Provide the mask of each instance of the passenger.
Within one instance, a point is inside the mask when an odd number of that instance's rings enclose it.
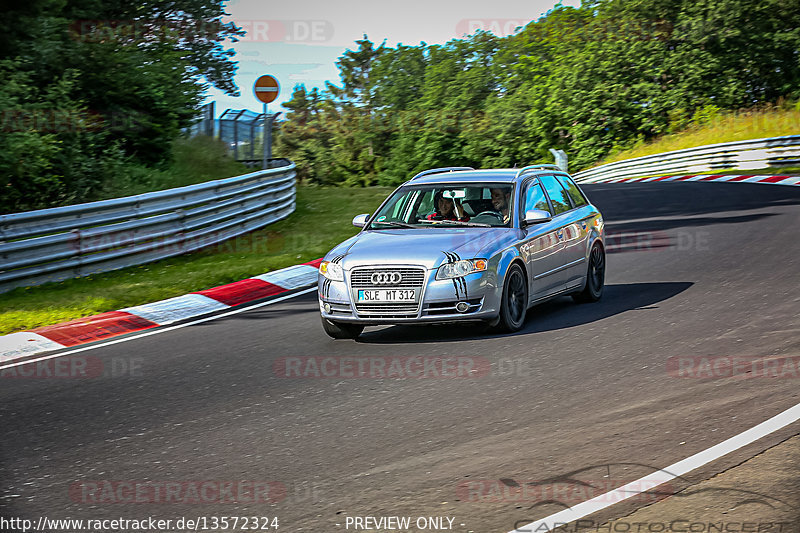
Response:
[[[442,191],[438,191],[433,199],[436,206],[436,211],[427,216],[427,220],[447,220],[467,222],[471,219],[465,212],[463,207],[458,199],[444,198]]]
[[[506,188],[492,188],[490,191],[492,204],[495,209],[503,218],[503,223],[508,223],[510,218],[509,209],[510,189]]]

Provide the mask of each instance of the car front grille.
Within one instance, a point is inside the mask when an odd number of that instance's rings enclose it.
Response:
[[[416,314],[418,306],[416,303],[406,304],[386,303],[384,304],[358,304],[357,308],[360,313],[369,313],[397,315],[398,314]]]
[[[357,289],[385,289],[389,288],[404,289],[417,289],[417,298],[421,301],[426,272],[424,268],[416,267],[395,267],[384,266],[354,269],[350,275],[351,292],[356,310],[359,314],[375,318],[407,318],[418,313],[419,302],[409,303],[402,302],[382,303],[357,303]],[[400,279],[398,283],[390,285],[372,283],[371,278],[374,273],[388,274],[393,273],[400,273]]]
[[[351,274],[351,287],[354,289],[374,289],[399,287],[406,288],[411,288],[422,287],[424,282],[425,273],[424,269],[418,268],[396,268],[383,267],[379,268],[366,268],[354,270]],[[401,277],[400,283],[393,286],[381,285],[376,285],[371,282],[371,276],[375,273],[392,273],[395,272],[400,273]]]

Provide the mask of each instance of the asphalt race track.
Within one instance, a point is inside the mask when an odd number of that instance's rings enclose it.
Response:
[[[600,303],[576,305],[567,296],[530,310],[524,331],[511,335],[479,335],[466,326],[368,328],[358,342],[329,340],[320,327],[314,293],[236,315],[80,353],[105,369],[95,378],[0,377],[0,515],[8,517],[171,519],[222,516],[278,516],[281,531],[346,531],[347,516],[452,517],[454,531],[504,532],[577,503],[578,493],[551,489],[576,478],[592,485],[621,485],[718,443],[800,402],[799,376],[676,376],[676,358],[755,357],[780,361],[800,355],[800,187],[747,184],[647,183],[583,186],[604,214],[609,234],[606,291]],[[287,360],[314,356],[377,358],[460,356],[479,370],[464,377],[395,378],[282,376]],[[167,501],[151,495],[131,504],[117,492],[100,497],[85,487],[178,482],[183,488],[206,481],[272,483],[274,502]],[[795,424],[671,484],[675,490],[737,464],[798,431]],[[642,499],[609,508],[609,517],[646,504]],[[522,497],[513,487],[537,487]]]

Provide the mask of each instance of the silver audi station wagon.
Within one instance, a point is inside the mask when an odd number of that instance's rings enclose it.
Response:
[[[332,338],[356,338],[367,325],[470,321],[479,321],[492,328],[513,332],[522,328],[528,307],[567,293],[579,302],[597,301],[602,295],[605,270],[604,225],[602,215],[569,176],[554,165],[535,165],[517,169],[476,170],[468,167],[437,168],[421,172],[395,190],[375,213],[355,216],[352,223],[363,230],[330,251],[319,265],[318,292],[323,329]]]

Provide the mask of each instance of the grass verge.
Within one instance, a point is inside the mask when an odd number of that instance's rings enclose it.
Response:
[[[685,130],[658,138],[651,142],[637,146],[631,149],[618,152],[591,166],[593,167],[612,162],[711,144],[798,134],[800,130],[800,108],[795,107],[790,109],[775,108],[745,111],[728,114],[716,114]]]
[[[362,189],[344,188],[323,188],[299,186],[297,190],[297,210],[290,217],[265,228],[195,253],[116,271],[34,287],[20,288],[0,295],[0,335],[74,319],[98,313],[160,300],[236,281],[321,257],[336,244],[357,232],[350,222],[355,214],[374,211],[393,188],[387,187],[374,187]]]
[[[173,188],[187,186],[223,178],[242,175],[253,171],[234,159],[227,151],[227,146],[218,139],[206,136],[197,136],[190,138],[178,138],[173,141],[171,147],[171,162],[164,168],[153,168],[131,163],[124,164],[111,173],[109,178],[98,191],[96,197],[87,200],[92,201],[124,197]]]

